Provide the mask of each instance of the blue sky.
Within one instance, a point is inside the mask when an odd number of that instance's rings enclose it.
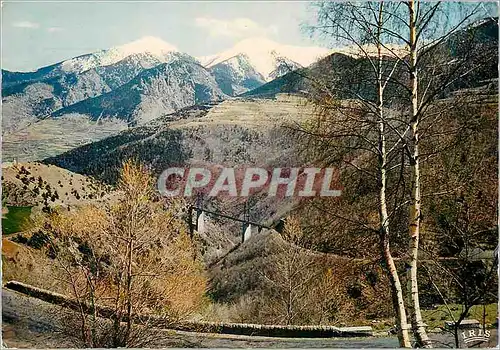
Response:
[[[310,12],[307,2],[157,2],[9,2],[3,2],[2,15],[2,61],[4,70],[31,70],[82,54],[123,44],[147,36],[156,36],[172,44],[182,51],[195,56],[210,55],[230,47],[242,39],[253,36],[264,36],[283,44],[314,46],[320,46],[302,31],[300,25],[309,18]]]

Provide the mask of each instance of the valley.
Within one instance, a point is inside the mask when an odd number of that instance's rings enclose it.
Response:
[[[83,115],[74,114],[55,119],[49,118],[33,122],[12,133],[4,134],[2,147],[3,161],[8,162],[16,161],[20,162],[35,161],[40,160],[63,153],[72,149],[116,134],[128,128],[126,123],[118,119],[107,119],[99,121],[92,121],[88,117]]]

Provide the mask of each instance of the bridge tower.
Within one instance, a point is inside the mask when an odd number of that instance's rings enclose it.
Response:
[[[244,242],[251,238],[252,234],[252,230],[253,228],[252,224],[248,223],[246,224],[246,228],[243,235],[243,242]]]
[[[197,194],[196,203],[196,213],[195,230],[201,234],[205,233],[205,215],[203,210],[204,208],[203,195],[199,193]]]
[[[245,201],[244,206],[243,212],[242,233],[242,243],[246,241],[251,237],[252,233],[252,225],[249,223],[250,219],[250,207],[248,201]]]

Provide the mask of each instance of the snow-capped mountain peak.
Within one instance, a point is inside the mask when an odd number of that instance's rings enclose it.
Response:
[[[255,69],[259,73],[268,81],[274,78],[271,73],[275,71],[277,67],[277,60],[282,59],[294,62],[302,66],[307,66],[329,53],[329,49],[318,47],[304,47],[280,44],[267,38],[259,37],[252,37],[239,42],[233,47],[218,54],[199,58],[202,64],[209,68],[226,61],[234,57],[244,55]]]
[[[176,47],[156,37],[147,36],[138,40],[116,47],[115,49],[124,55],[127,56],[134,54],[147,53],[151,54],[155,56],[162,56],[170,52],[177,52],[178,50]]]
[[[62,62],[62,71],[79,73],[87,70],[101,66],[106,66],[114,64],[132,55],[138,55],[147,56],[150,58],[154,58],[161,63],[169,62],[173,54],[178,52],[176,47],[156,37],[147,36],[135,41],[108,49],[95,52],[94,53],[73,58]]]

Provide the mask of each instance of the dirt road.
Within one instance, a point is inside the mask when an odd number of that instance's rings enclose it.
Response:
[[[58,348],[79,347],[78,343],[63,332],[62,320],[57,316],[61,314],[59,307],[47,303],[4,288],[2,292],[2,324],[3,340],[8,347],[23,348]],[[195,333],[165,330],[160,330],[164,335],[160,335],[160,340],[151,346],[158,347],[177,347],[226,348],[394,348],[398,346],[397,337],[341,338],[314,338],[310,339],[296,338],[280,338],[258,337],[211,334]],[[451,337],[445,334],[434,334],[430,337],[437,341],[442,347],[451,341]],[[491,338],[489,346],[494,347],[496,343],[496,331]]]

